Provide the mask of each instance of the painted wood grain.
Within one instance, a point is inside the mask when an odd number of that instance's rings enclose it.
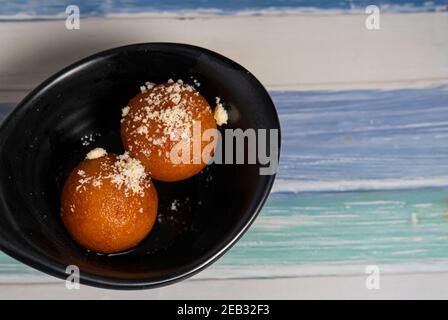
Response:
[[[255,223],[241,241],[214,266],[197,276],[201,279],[256,278],[272,278],[343,274],[361,274],[367,264],[380,264],[385,272],[394,273],[448,271],[448,179],[446,174],[448,161],[448,93],[447,87],[386,91],[372,90],[355,90],[336,92],[312,92],[270,91],[278,110],[283,132],[283,149],[277,181],[267,203]],[[0,256],[0,275],[39,274],[5,256]],[[11,110],[13,104],[0,104],[0,118]]]
[[[15,95],[20,97],[20,89],[31,89],[55,72],[79,59],[108,48],[142,42],[178,42],[201,46],[220,53],[236,61],[252,72],[268,88],[278,90],[334,90],[364,88],[393,88],[424,87],[430,84],[448,84],[448,42],[446,38],[448,27],[448,12],[423,13],[383,14],[381,30],[370,31],[365,28],[365,14],[298,14],[241,16],[235,15],[221,15],[202,18],[197,16],[187,19],[160,16],[144,17],[89,18],[82,20],[80,30],[68,31],[63,21],[9,22],[0,24],[0,43],[4,44],[0,53],[0,88],[9,90],[9,100]]]
[[[167,288],[135,293],[122,293],[83,287],[79,292],[68,292],[61,282],[0,254],[0,297],[127,298],[365,298],[447,297],[448,293],[445,285],[448,273],[447,176],[448,69],[447,14],[441,6],[442,0],[426,4],[422,1],[411,1],[419,5],[435,7],[419,10],[405,5],[406,11],[441,11],[436,13],[422,12],[405,14],[392,10],[383,15],[381,31],[371,32],[364,29],[364,12],[312,13],[285,11],[266,12],[256,7],[256,13],[233,14],[210,12],[188,14],[188,20],[176,13],[167,15],[110,15],[110,7],[95,11],[101,16],[109,9],[109,18],[92,16],[82,20],[81,30],[72,32],[66,30],[62,19],[54,21],[31,21],[18,16],[0,24],[0,43],[4,44],[0,53],[0,120],[35,86],[56,71],[81,58],[101,50],[130,43],[163,41],[182,42],[203,46],[221,53],[237,61],[254,73],[270,91],[279,111],[283,130],[283,149],[279,175],[273,191],[256,222],[238,244],[213,266],[190,280]],[[364,270],[367,264],[377,264],[384,274],[381,291],[366,291]],[[0,10],[0,20],[17,13],[16,9],[4,6]],[[357,5],[363,1],[340,1],[336,7]]]

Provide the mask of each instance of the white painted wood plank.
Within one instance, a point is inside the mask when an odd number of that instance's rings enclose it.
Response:
[[[2,100],[22,97],[24,92],[16,89],[30,89],[53,73],[72,62],[103,49],[132,43],[157,41],[180,42],[202,46],[221,53],[244,65],[268,87],[274,89],[325,89],[417,87],[448,82],[448,43],[446,39],[448,28],[448,13],[384,14],[381,21],[381,30],[369,31],[364,26],[365,16],[361,14],[319,15],[295,15],[258,17],[220,16],[192,19],[158,18],[93,18],[81,20],[81,30],[67,31],[63,21],[19,22],[0,23],[0,41],[2,48],[0,55],[0,89],[15,90],[14,94],[1,92]]]
[[[377,291],[367,289],[365,283],[367,275],[360,275],[337,277],[313,277],[270,279],[222,280],[189,280],[163,288],[139,291],[121,291],[100,289],[84,286],[77,290],[67,290],[64,281],[59,280],[55,282],[34,284],[30,283],[14,284],[0,283],[0,299],[143,299],[191,299],[195,300],[214,299],[348,299],[448,299],[448,293],[448,273],[385,275],[380,278],[380,287]]]

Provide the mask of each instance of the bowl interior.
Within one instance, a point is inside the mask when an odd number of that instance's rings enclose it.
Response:
[[[163,284],[192,274],[216,258],[239,237],[256,215],[271,187],[273,176],[259,176],[259,164],[223,165],[212,164],[196,176],[184,181],[172,183],[155,182],[159,197],[158,219],[152,232],[136,248],[124,253],[112,255],[101,255],[89,252],[72,240],[62,224],[59,213],[59,198],[65,178],[93,147],[104,147],[108,152],[123,153],[119,132],[121,110],[146,81],[161,83],[171,78],[193,83],[193,78],[200,82],[199,92],[214,106],[215,97],[221,97],[229,114],[229,125],[221,128],[253,128],[280,129],[273,104],[265,90],[253,76],[234,62],[207,50],[191,46],[171,44],[140,44],[105,51],[72,65],[46,81],[29,95],[2,125],[0,139],[0,244],[3,250],[18,259],[48,273],[61,277],[67,276],[64,272],[67,265],[76,265],[81,269],[82,282],[107,287],[149,287]],[[171,211],[171,204],[176,199],[180,204],[178,211]]]

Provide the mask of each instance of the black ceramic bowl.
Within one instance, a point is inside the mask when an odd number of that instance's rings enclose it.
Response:
[[[192,77],[201,83],[199,90],[212,106],[216,96],[222,97],[229,114],[229,128],[252,128],[279,129],[279,121],[273,104],[267,92],[254,76],[235,62],[208,50],[188,45],[164,43],[145,43],[116,48],[93,55],[70,66],[53,76],[30,93],[0,126],[0,248],[9,255],[37,269],[60,278],[67,278],[65,271],[68,265],[77,265],[81,272],[81,283],[107,288],[122,289],[149,288],[168,284],[193,275],[217,259],[236,242],[255,219],[269,193],[275,176],[259,175],[259,164],[245,165],[210,165],[195,177],[176,183],[155,182],[159,196],[158,222],[147,238],[131,251],[115,255],[100,255],[86,251],[70,238],[61,221],[59,211],[59,198],[64,180],[77,163],[81,161],[89,150],[95,147],[103,147],[112,152],[123,153],[119,132],[121,110],[144,82],[164,82],[170,78],[191,81]],[[169,208],[174,198],[181,202],[179,211],[174,215]]]

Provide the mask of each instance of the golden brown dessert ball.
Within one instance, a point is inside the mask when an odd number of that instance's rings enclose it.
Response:
[[[158,198],[156,190],[139,161],[130,157],[126,154],[118,156],[113,154],[106,154],[104,150],[99,148],[91,151],[87,156],[86,160],[82,161],[70,174],[64,185],[61,200],[61,214],[63,222],[71,236],[80,244],[86,248],[99,253],[114,253],[124,251],[135,246],[146,237],[154,225],[157,213]]]
[[[216,122],[211,108],[207,101],[192,86],[185,84],[180,80],[176,82],[171,80],[166,83],[157,85],[149,85],[143,88],[142,92],[133,98],[123,110],[121,130],[121,135],[124,146],[130,155],[140,160],[152,178],[163,181],[179,181],[190,177],[198,173],[207,165],[213,154],[216,143],[215,138],[210,136],[202,138],[203,133],[210,129],[216,130]],[[179,155],[179,160],[172,161],[173,150]]]

